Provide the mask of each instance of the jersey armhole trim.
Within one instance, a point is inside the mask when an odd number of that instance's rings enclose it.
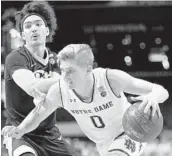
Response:
[[[121,95],[119,95],[119,96],[115,94],[109,82],[107,75],[107,70],[109,69],[106,69],[105,74],[107,76],[105,76],[110,89],[111,89],[112,93],[118,98],[121,98]]]
[[[113,152],[117,151],[121,153],[123,153],[127,156],[130,156],[127,152],[121,149],[113,149],[108,151],[109,152]]]
[[[60,82],[60,78],[59,80],[59,84],[60,94],[62,106],[63,109],[64,107],[62,95],[61,87]]]

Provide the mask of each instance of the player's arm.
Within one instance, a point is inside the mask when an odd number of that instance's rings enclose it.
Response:
[[[135,100],[139,100],[143,101],[142,105],[140,106],[144,107],[146,105],[148,106],[144,108],[146,113],[150,107],[151,106],[155,108],[152,112],[153,112],[153,116],[154,114],[158,103],[163,103],[167,98],[168,100],[169,95],[168,91],[162,86],[157,84],[152,83],[141,79],[135,78],[125,72],[118,70],[114,70],[108,69],[107,72],[107,77],[111,87],[115,94],[120,95],[120,92],[124,92],[137,95],[142,95],[140,96],[132,99]],[[157,109],[159,109],[158,107]]]
[[[120,70],[114,70],[108,69],[107,74],[107,76],[111,86],[115,92],[119,95],[121,91],[124,92],[137,95],[144,95],[150,93],[157,99],[159,103],[161,103],[165,101],[168,97],[169,96],[168,92],[163,86],[156,84],[140,79],[133,77],[127,73]]]
[[[39,91],[43,93],[47,93],[50,87],[58,81],[60,77],[59,73],[55,72],[52,72],[51,74],[51,78],[43,79],[35,80],[37,81],[33,82],[33,86],[29,88],[29,94],[31,94],[35,88],[39,90]]]
[[[62,106],[61,95],[60,91],[59,90],[59,86],[57,82],[56,84],[52,85],[49,90],[44,100],[39,102],[39,104],[36,104],[36,106],[28,115],[22,122],[19,126],[12,130],[8,132],[8,135],[16,138],[20,138],[23,135],[27,133],[32,131],[38,127],[40,123],[56,110],[58,108]],[[41,94],[43,94],[37,91],[39,90],[34,90],[34,94],[35,98],[40,99],[38,98],[42,96]]]
[[[44,79],[40,79],[39,77],[39,79],[35,78],[34,73],[31,71],[27,69],[19,69],[15,71],[14,70],[13,76],[12,74],[13,79],[18,86],[22,88],[25,92],[31,96],[33,96],[32,94],[32,90],[35,88],[37,88],[40,92],[47,93],[49,88],[55,83],[57,82],[60,76],[59,74],[54,72],[53,75],[53,77]]]
[[[38,78],[40,79],[35,78],[34,73],[30,70],[29,69],[29,64],[28,60],[25,56],[20,54],[20,51],[17,52],[13,51],[15,52],[11,52],[10,55],[7,56],[5,63],[5,70],[8,71],[8,74],[11,75],[11,76],[17,85],[21,88],[28,94],[31,96],[32,96],[32,90],[33,88],[37,88],[42,92],[47,93],[47,92],[51,85],[58,81],[58,77],[59,77],[58,73],[53,72],[52,75],[53,75],[52,78],[42,79]]]

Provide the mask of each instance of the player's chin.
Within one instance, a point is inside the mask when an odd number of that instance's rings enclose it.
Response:
[[[67,85],[69,89],[75,89],[74,85],[73,84],[69,84]]]
[[[42,43],[38,40],[32,40],[31,44],[33,45],[31,46],[35,46],[42,45]]]

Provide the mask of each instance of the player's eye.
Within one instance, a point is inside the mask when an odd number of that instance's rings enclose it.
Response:
[[[26,29],[30,29],[32,25],[33,24],[25,24],[24,27]]]
[[[42,24],[43,23],[36,23],[36,26],[40,27]]]
[[[73,70],[69,69],[71,70],[68,70],[69,75],[70,74],[73,73]]]

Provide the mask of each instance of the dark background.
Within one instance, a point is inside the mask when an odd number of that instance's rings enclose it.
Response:
[[[147,146],[142,156],[161,156],[172,155],[172,120],[172,66],[172,2],[168,1],[97,1],[90,1],[86,2],[76,1],[48,1],[54,7],[57,18],[58,28],[53,42],[47,45],[56,53],[68,44],[75,43],[87,43],[92,47],[95,57],[96,62],[99,67],[120,69],[125,71],[134,76],[156,83],[163,85],[169,92],[170,96],[167,101],[160,105],[164,120],[164,129],[158,138],[152,142],[153,146]],[[15,28],[14,12],[21,9],[28,1],[1,1],[1,129],[6,123],[5,99],[4,82],[4,62],[7,55],[14,48],[21,44],[20,38],[15,36],[16,32],[12,35],[12,30],[14,33]],[[88,140],[79,128],[71,115],[61,108],[60,110],[57,110],[57,125],[62,133],[77,152],[79,156],[99,156],[94,144]],[[1,145],[2,156],[7,156],[6,149]],[[150,56],[158,61],[150,62]]]
[[[170,94],[170,98],[165,103],[160,106],[164,116],[165,126],[168,130],[172,128],[172,122],[170,121],[172,118],[172,99],[171,95],[172,91],[172,31],[172,6],[171,2],[113,2],[109,1],[97,2],[79,2],[65,1],[67,2],[50,1],[49,3],[54,7],[57,18],[58,28],[53,42],[47,45],[51,48],[50,49],[58,53],[58,51],[68,44],[73,43],[87,43],[92,47],[96,61],[100,67],[121,69],[130,73],[131,75],[142,78],[149,81],[160,84],[167,88]],[[6,13],[8,8],[14,8],[17,10],[21,9],[28,1],[2,1],[1,4],[2,5],[1,10],[2,18],[1,27],[7,27],[7,18],[3,18],[4,13]],[[1,32],[3,52],[2,63],[4,62],[6,56],[11,50],[9,36],[9,31],[2,29]],[[168,69],[164,69],[162,62],[150,62],[148,58],[150,54],[160,54],[164,53],[168,58],[169,65]],[[65,110],[59,110],[57,121],[72,121],[74,120]],[[129,56],[132,60],[132,65],[127,65],[124,60],[125,56]],[[10,16],[10,20],[14,23],[14,18]],[[156,42],[156,38],[160,39],[159,43]],[[128,44],[122,43],[124,41],[128,42]]]

